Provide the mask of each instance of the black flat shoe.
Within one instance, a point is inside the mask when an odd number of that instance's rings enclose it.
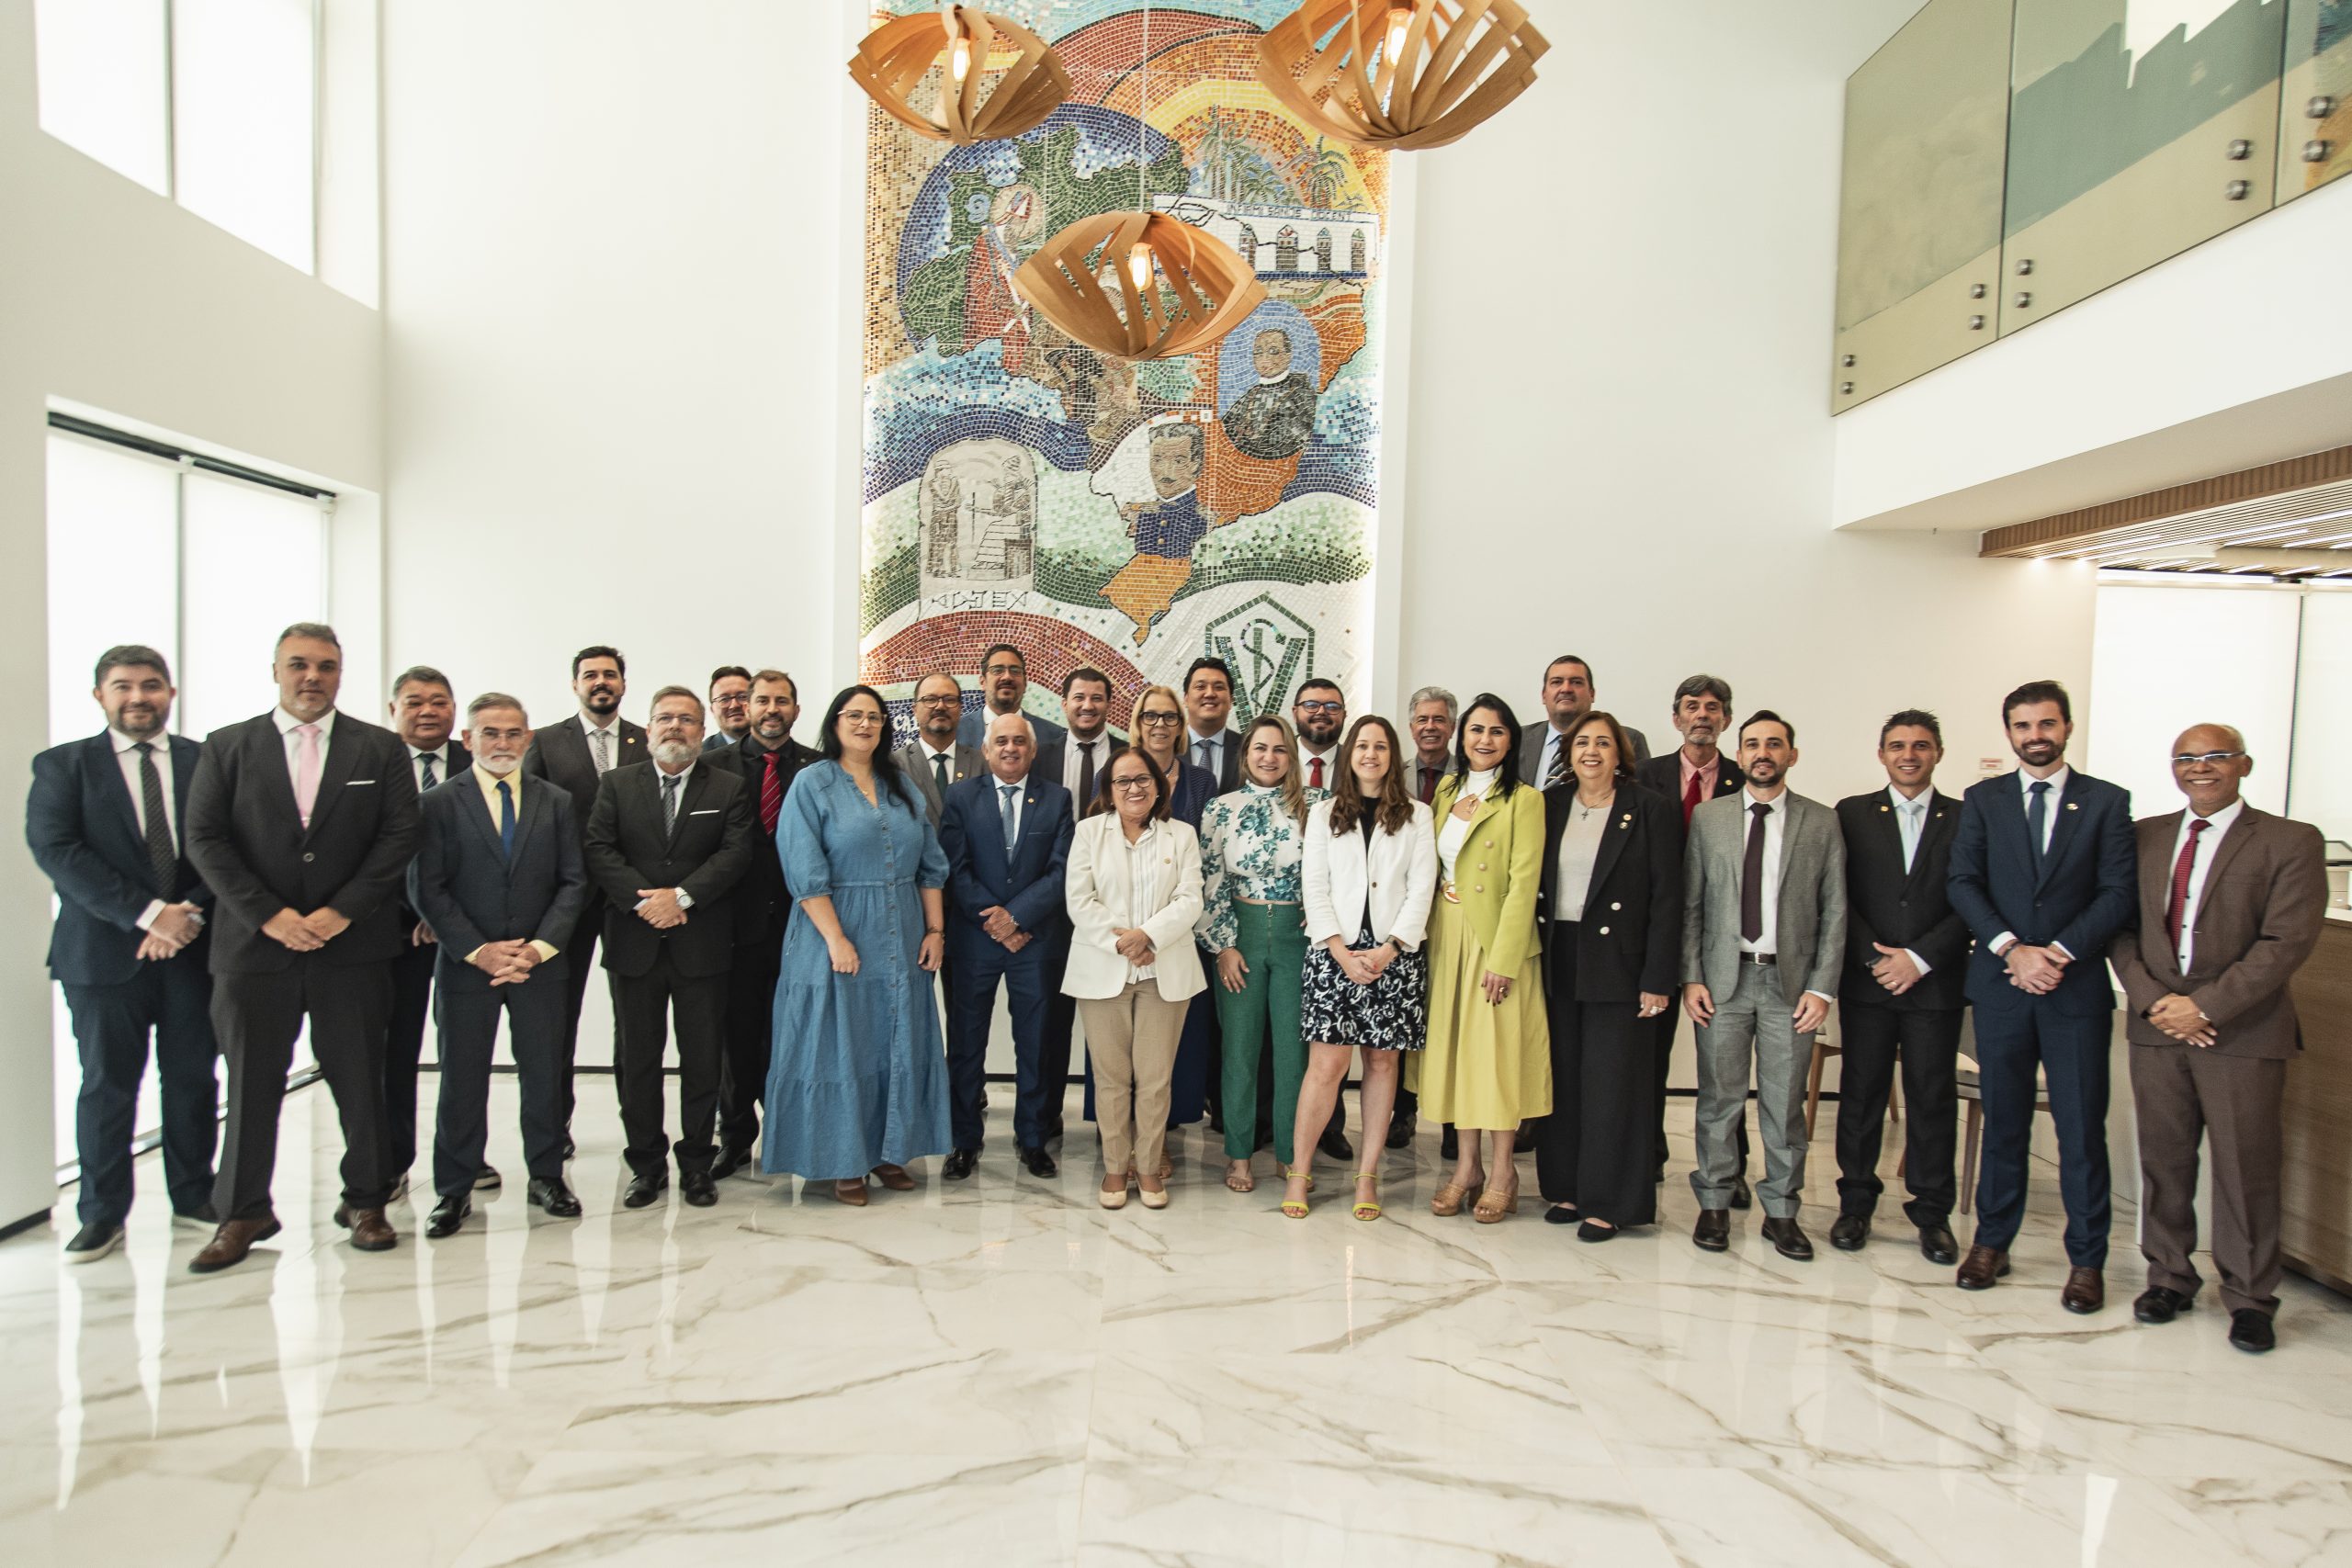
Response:
[[[1937,1224],[1917,1227],[1918,1245],[1923,1257],[1932,1263],[1948,1266],[1957,1262],[1959,1252],[1956,1237],[1946,1224]]]
[[[577,1198],[564,1183],[555,1180],[534,1179],[528,1184],[527,1194],[529,1203],[545,1211],[551,1216],[560,1218],[574,1218],[582,1214],[582,1207]]]
[[[2178,1314],[2190,1308],[2192,1298],[2168,1287],[2152,1286],[2134,1300],[2132,1310],[2134,1318],[2142,1324],[2160,1325],[2173,1322]]]
[[[1745,1211],[1752,1207],[1752,1190],[1743,1172],[1736,1179],[1729,1201],[1731,1208]]]
[[[1767,1217],[1761,1227],[1762,1236],[1772,1244],[1781,1256],[1795,1260],[1811,1260],[1815,1255],[1813,1246],[1794,1217],[1776,1219]]]
[[[1553,1224],[1570,1224],[1578,1223],[1580,1215],[1574,1204],[1554,1204],[1546,1207],[1544,1215],[1544,1222]]]
[[[1850,1252],[1861,1250],[1867,1243],[1871,1229],[1871,1221],[1867,1216],[1841,1213],[1833,1224],[1829,1235],[1830,1244],[1838,1250]]]
[[[665,1175],[661,1177],[642,1176],[633,1177],[626,1187],[623,1198],[624,1207],[633,1210],[645,1208],[658,1201],[669,1185]]]
[[[701,1170],[681,1172],[679,1184],[684,1201],[692,1206],[705,1208],[714,1206],[718,1201],[715,1181],[709,1172]]]
[[[2237,1309],[2232,1313],[2232,1324],[2227,1338],[2232,1347],[2251,1353],[2266,1353],[2276,1347],[2275,1327],[2270,1316],[2254,1309]]]
[[[969,1178],[975,1173],[979,1152],[978,1148],[958,1148],[952,1151],[944,1161],[941,1169],[942,1179],[948,1180],[962,1180]]]
[[[1041,1146],[1019,1148],[1017,1152],[1020,1164],[1029,1174],[1043,1179],[1053,1179],[1058,1175],[1058,1168],[1051,1156]]]
[[[724,1180],[748,1168],[751,1163],[752,1156],[750,1145],[742,1144],[722,1143],[713,1161],[709,1174],[714,1181]]]
[[[1579,1225],[1577,1234],[1578,1241],[1586,1243],[1600,1243],[1612,1239],[1619,1235],[1619,1227],[1586,1221]]]
[[[443,1239],[456,1234],[472,1212],[469,1201],[462,1197],[443,1197],[430,1213],[424,1233],[428,1239]]]

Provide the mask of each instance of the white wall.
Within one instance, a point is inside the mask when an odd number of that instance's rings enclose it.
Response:
[[[43,484],[46,408],[61,400],[351,488],[380,485],[380,337],[374,311],[289,268],[39,131],[30,0],[0,0],[0,666],[22,674],[22,689],[45,690],[46,648]],[[51,1134],[50,990],[43,966],[50,894],[17,833],[0,840],[0,1225],[48,1208],[55,1199]],[[0,775],[22,784],[46,726],[19,723],[0,739]],[[112,639],[94,627],[92,654]]]

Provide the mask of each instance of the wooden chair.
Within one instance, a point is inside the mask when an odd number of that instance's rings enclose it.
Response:
[[[1963,1215],[1972,1212],[1981,1146],[1981,1133],[1983,1117],[1980,1072],[1971,1060],[1963,1057],[1957,1074],[1959,1098],[1966,1106],[1962,1160],[1959,1181],[1959,1210]],[[2050,1104],[2045,1080],[2037,1071],[2036,1111],[2048,1111]]]

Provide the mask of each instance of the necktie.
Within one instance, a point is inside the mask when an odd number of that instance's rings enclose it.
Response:
[[[2187,839],[2174,866],[2170,897],[2165,927],[2175,952],[2179,948],[2188,894],[2199,838],[2211,824],[2207,820],[2191,818]]]
[[[297,726],[298,748],[295,794],[301,824],[306,830],[311,821],[320,785],[322,764],[320,747],[321,727],[314,723]]]
[[[178,858],[167,816],[159,771],[153,760],[153,743],[141,741],[134,748],[140,754],[139,765],[145,844],[157,893],[168,900],[175,887]]]
[[[1702,796],[1702,775],[1699,771],[1693,770],[1687,780],[1681,800],[1683,824],[1687,832],[1697,806],[1701,803]]]
[[[1095,750],[1100,741],[1087,741],[1080,743],[1080,765],[1078,780],[1077,803],[1078,809],[1081,814],[1093,796],[1096,768]]]
[[[682,775],[664,775],[662,782],[665,827],[673,831],[678,804],[678,793]]]
[[[2047,781],[2035,781],[2030,784],[2030,802],[2028,809],[2028,826],[2033,852],[2037,863],[2047,855],[2047,795],[2051,786]]]
[[[1555,732],[1553,754],[1544,773],[1542,787],[1548,788],[1566,782],[1568,774],[1567,739]]]
[[[600,776],[609,771],[612,766],[609,729],[596,728],[590,732],[594,744],[594,756],[595,770]]]
[[[933,754],[932,762],[935,782],[940,792],[944,793],[949,783],[947,772],[947,759],[944,751]]]
[[[1922,831],[1921,818],[1925,809],[1925,800],[1905,802],[1897,807],[1906,874],[1913,869]]]
[[[1309,758],[1309,786],[1317,789],[1324,787],[1324,760],[1320,758]]]
[[[1009,861],[1013,852],[1017,835],[1017,821],[1015,800],[1020,786],[1001,784],[1001,815],[1002,821],[1005,851]]]
[[[1195,742],[1194,752],[1194,762],[1199,766],[1214,774],[1217,771],[1211,760],[1211,743],[1205,739]]]
[[[503,853],[511,860],[513,854],[516,823],[512,785],[508,780],[501,779],[496,785],[500,802],[500,834]]]
[[[419,786],[420,794],[434,788],[437,782],[435,771],[435,760],[430,752],[419,752],[416,757],[423,770]]]
[[[1762,802],[1750,805],[1752,820],[1746,844],[1741,884],[1741,939],[1751,943],[1758,940],[1763,932],[1763,883],[1768,819],[1771,807]]]
[[[781,765],[783,753],[780,749],[767,752],[762,783],[759,810],[763,834],[773,837],[779,816],[783,794]]]
[[[1424,804],[1431,804],[1440,769],[1425,763],[1419,769],[1419,800]]]

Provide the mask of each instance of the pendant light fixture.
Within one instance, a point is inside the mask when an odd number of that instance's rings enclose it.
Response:
[[[1072,82],[1058,57],[1036,34],[1007,17],[951,2],[933,14],[920,12],[887,21],[867,35],[849,62],[851,78],[884,109],[921,136],[960,145],[1017,136],[1043,123],[1069,96]],[[933,107],[920,107],[913,96],[934,70],[939,82]],[[1016,57],[1001,70],[990,70],[992,52],[1012,51]]]
[[[1296,10],[1261,37],[1257,50],[1257,78],[1294,113],[1328,136],[1353,144],[1398,151],[1423,150],[1451,144],[1509,104],[1535,81],[1534,63],[1550,47],[1517,0],[1305,0]]]

